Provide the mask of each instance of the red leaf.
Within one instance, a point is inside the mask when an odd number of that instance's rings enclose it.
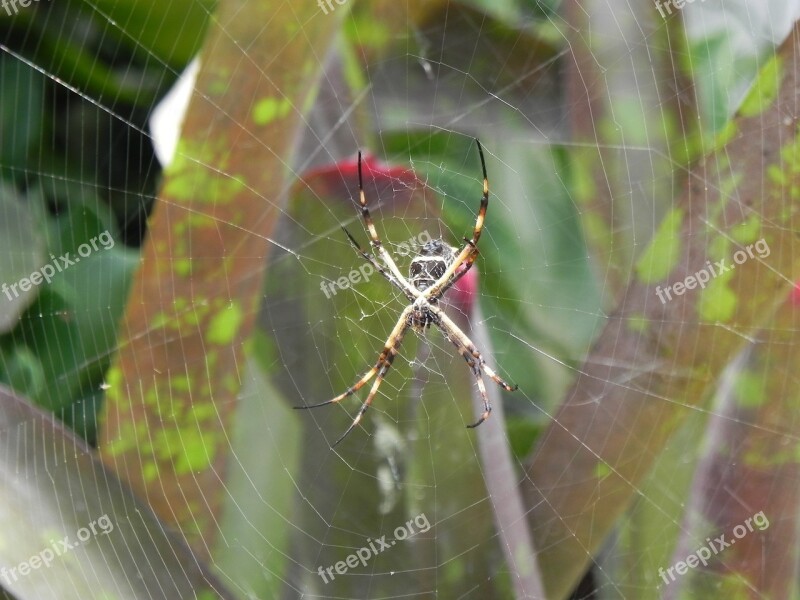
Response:
[[[389,200],[396,201],[405,199],[419,189],[424,190],[425,184],[419,180],[411,169],[399,166],[393,166],[378,159],[367,151],[361,155],[364,186],[368,204],[372,207]],[[358,161],[356,155],[341,161],[308,170],[303,175],[300,183],[319,196],[331,198],[349,198],[356,203],[358,199]]]

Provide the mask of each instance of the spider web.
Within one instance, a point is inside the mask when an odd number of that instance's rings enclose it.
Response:
[[[678,10],[690,36],[685,48],[651,4],[476,2],[421,7],[333,3],[310,17],[338,25],[325,54],[315,54],[309,67],[268,59],[240,43],[234,26],[199,2],[187,3],[184,27],[208,17],[209,35],[228,39],[267,79],[287,70],[317,73],[308,101],[289,88],[265,102],[252,98],[254,120],[236,120],[240,144],[255,144],[254,153],[279,154],[257,128],[281,115],[299,113],[299,126],[273,187],[248,189],[254,200],[275,210],[274,227],[243,223],[210,205],[198,213],[243,234],[241,244],[223,255],[247,266],[217,283],[222,304],[233,304],[240,281],[258,281],[258,299],[241,317],[254,323],[247,338],[229,337],[230,320],[214,331],[232,350],[233,397],[216,381],[192,392],[194,426],[163,438],[113,430],[132,444],[103,458],[106,467],[149,498],[161,520],[180,528],[203,566],[198,585],[225,586],[235,598],[312,597],[537,597],[542,576],[552,596],[650,598],[731,593],[768,597],[763,578],[791,586],[798,559],[793,506],[800,478],[792,465],[762,457],[796,446],[790,403],[793,320],[778,313],[754,332],[720,317],[725,294],[699,306],[717,317],[708,344],[722,348],[715,331],[732,332],[743,348],[713,370],[702,347],[688,349],[708,372],[683,372],[690,360],[646,364],[611,338],[605,354],[592,349],[613,322],[654,331],[653,345],[676,343],[657,334],[666,322],[694,323],[689,312],[617,314],[631,277],[677,258],[656,253],[670,235],[689,248],[691,235],[668,227],[696,173],[688,168],[724,129],[791,26],[798,4],[697,1]],[[139,343],[159,357],[181,337],[162,320],[133,331],[123,312],[155,300],[129,292],[150,243],[171,262],[205,260],[203,247],[177,251],[153,233],[154,204],[181,211],[180,202],[158,196],[161,175],[150,146],[234,182],[241,167],[162,140],[180,122],[176,107],[150,123],[150,110],[192,56],[108,3],[77,2],[67,6],[21,6],[2,23],[3,129],[0,147],[3,205],[0,283],[11,283],[107,230],[116,242],[19,299],[0,298],[0,374],[4,383],[56,415],[104,451],[105,391],[128,389],[122,408],[133,407],[141,381],[120,381],[114,361]],[[52,468],[70,475],[54,479],[24,452],[47,458],[64,433],[36,433],[32,420],[0,428],[8,497],[2,520],[13,534],[0,540],[0,567],[16,567],[105,513],[117,530],[92,535],[64,558],[0,584],[17,598],[101,597],[100,592],[147,598],[119,557],[140,546],[152,568],[181,571],[176,546],[148,546],[162,528],[128,529],[144,509],[125,500],[96,505],[84,502],[109,474],[82,471],[63,457]],[[520,389],[507,394],[483,376],[495,409],[487,423],[468,431],[481,409],[473,375],[453,346],[434,328],[420,335],[410,331],[362,423],[333,451],[329,447],[350,424],[373,382],[340,404],[295,412],[341,393],[373,365],[407,300],[352,250],[342,225],[367,249],[369,237],[356,206],[355,150],[366,155],[365,189],[378,233],[403,274],[425,240],[439,238],[459,248],[474,225],[483,185],[474,136],[486,151],[491,197],[475,273],[446,299],[447,311],[475,342],[490,366]],[[769,230],[775,241],[792,227],[755,211],[735,217],[721,209],[706,224],[727,259]],[[718,554],[707,570],[692,568],[668,582],[658,569],[673,567],[721,533],[740,543]],[[639,393],[649,405],[626,412],[660,411],[668,432],[604,409],[616,394]],[[538,480],[533,450],[551,439],[567,439],[561,471]],[[771,255],[757,254],[736,265],[756,264],[785,283],[797,276],[780,257],[792,250],[773,241]],[[665,393],[651,379],[714,378],[704,400]],[[54,60],[54,39],[93,48],[101,58],[81,81],[86,62]],[[203,471],[215,482],[204,497],[182,479],[143,469],[150,454],[201,481]],[[217,299],[199,294],[173,314],[201,319]],[[683,265],[644,288],[655,304],[655,290],[694,273]],[[564,412],[574,386],[588,378],[597,394]],[[133,62],[118,86],[97,80],[105,66]],[[587,497],[581,476],[620,483]],[[291,31],[312,39],[319,32],[299,11]],[[733,529],[760,511],[770,522],[738,536]],[[704,184],[737,201],[737,185],[709,177]],[[586,79],[566,74],[582,42]],[[201,346],[202,368],[213,372],[214,348]],[[734,470],[745,455],[750,470],[724,478],[715,469]],[[156,283],[158,297],[171,298],[170,277]],[[187,97],[218,102],[192,86]],[[631,448],[616,462],[605,449]],[[200,290],[209,282],[190,274],[188,281]],[[277,19],[263,24],[261,35],[272,35]],[[166,420],[169,395],[156,403]]]

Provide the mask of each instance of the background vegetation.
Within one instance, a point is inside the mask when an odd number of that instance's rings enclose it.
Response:
[[[0,282],[12,283],[105,230],[118,242],[16,299],[0,298],[0,531],[0,566],[14,567],[104,512],[118,528],[49,567],[3,585],[9,597],[392,597],[400,594],[443,597],[794,597],[796,593],[798,461],[795,322],[797,153],[797,33],[789,31],[791,4],[697,3],[663,20],[649,0],[621,6],[589,1],[335,2],[325,11],[314,3],[72,0],[0,12]],[[481,186],[474,136],[486,147],[492,198],[473,290],[453,297],[451,313],[520,392],[502,395],[492,386],[493,418],[469,433],[476,401],[472,375],[441,336],[409,337],[364,424],[333,452],[329,447],[351,421],[358,402],[300,413],[290,408],[335,396],[372,363],[404,303],[380,277],[326,299],[319,287],[361,265],[339,227],[367,241],[354,206],[356,148],[370,154],[365,185],[381,235],[391,248],[423,231],[457,244],[473,224]],[[199,51],[201,63],[173,161],[163,170],[155,156],[152,111]],[[762,510],[771,525],[668,586],[657,572]],[[422,513],[433,528],[325,585],[317,572]],[[763,238],[772,252],[664,305],[654,291]]]

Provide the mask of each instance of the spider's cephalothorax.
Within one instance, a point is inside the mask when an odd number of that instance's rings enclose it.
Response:
[[[423,292],[439,280],[456,258],[455,248],[438,239],[425,243],[419,253],[411,262],[409,281],[418,291]]]
[[[410,303],[401,314],[374,366],[346,391],[332,399],[315,405],[294,407],[306,409],[337,403],[355,393],[375,376],[376,378],[367,397],[350,426],[334,444],[338,444],[356,427],[371,404],[385,375],[397,355],[405,333],[410,328],[420,332],[434,323],[456,348],[474,374],[483,402],[483,411],[478,421],[466,427],[477,427],[489,417],[491,408],[482,376],[483,371],[505,390],[512,391],[518,389],[501,379],[486,363],[472,341],[438,305],[438,300],[469,271],[479,253],[477,245],[482,231],[489,198],[488,178],[482,147],[476,138],[483,174],[483,193],[471,240],[465,238],[466,245],[458,252],[440,239],[427,242],[412,261],[408,281],[402,274],[379,238],[367,205],[363,187],[360,151],[358,156],[359,199],[362,216],[371,239],[372,248],[379,254],[384,264],[380,264],[375,257],[362,249],[350,233],[344,230],[356,251],[392,284],[401,290]]]

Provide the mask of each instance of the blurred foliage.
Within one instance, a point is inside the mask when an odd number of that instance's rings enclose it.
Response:
[[[112,23],[82,2],[37,3],[0,18],[0,41],[7,50],[0,55],[0,86],[5,92],[0,108],[0,176],[4,181],[2,222],[19,226],[14,233],[25,232],[26,223],[36,223],[36,231],[24,236],[14,248],[4,248],[0,269],[0,282],[15,283],[68,252],[75,258],[78,247],[106,231],[112,241],[52,278],[52,282],[35,286],[20,296],[21,301],[0,306],[0,379],[57,414],[91,441],[95,435],[95,416],[101,399],[104,374],[116,344],[116,326],[123,309],[129,282],[138,262],[138,250],[159,174],[148,138],[146,118],[153,104],[174,80],[179,67],[197,51],[206,14],[196,2],[184,3],[190,9],[177,11],[179,3],[169,4],[173,20],[202,16],[183,38],[170,38],[169,47],[145,47],[145,31],[152,32],[157,13],[145,3],[115,3],[114,11],[124,11],[124,4],[131,8],[129,14],[112,13],[121,19]],[[0,244],[13,243],[13,237],[1,236]],[[26,211],[25,218],[11,211]]]
[[[586,241],[587,213],[580,194],[592,193],[569,139],[562,70],[569,32],[561,16],[565,2],[524,0],[406,3],[351,1],[335,13],[340,34],[329,49],[334,60],[318,59],[320,87],[337,86],[330,96],[308,84],[306,101],[295,103],[309,128],[295,158],[276,156],[304,176],[311,161],[333,162],[352,154],[357,146],[373,149],[393,165],[409,165],[436,195],[428,211],[393,215],[387,207],[375,212],[391,242],[406,241],[430,217],[454,245],[473,224],[481,186],[471,140],[477,134],[487,149],[492,198],[478,264],[483,322],[492,342],[491,360],[521,391],[504,397],[509,447],[519,462],[528,455],[573,381],[604,322],[603,283]],[[397,523],[424,510],[453,520],[439,527],[432,543],[411,547],[375,568],[387,573],[398,563],[420,575],[419,590],[436,586],[463,595],[465,577],[485,579],[485,594],[511,594],[499,542],[491,528],[492,511],[480,502],[492,494],[479,481],[483,466],[460,429],[471,383],[460,357],[448,364],[453,348],[436,346],[434,363],[447,366],[420,394],[409,364],[396,365],[387,395],[398,398],[370,412],[374,434],[346,450],[347,462],[323,445],[347,424],[349,415],[335,408],[301,422],[287,407],[299,397],[323,399],[336,386],[345,386],[369,363],[402,304],[392,299],[383,311],[386,282],[377,280],[322,304],[318,288],[319,265],[337,262],[345,272],[359,264],[337,228],[358,218],[348,204],[307,215],[303,203],[336,201],[320,192],[310,200],[295,193],[284,210],[298,219],[284,231],[293,248],[302,248],[302,268],[286,253],[269,258],[260,327],[248,357],[232,454],[242,460],[233,475],[222,531],[241,546],[219,544],[213,560],[245,590],[270,597],[286,591],[286,580],[319,586],[313,565],[334,561],[386,523]],[[14,283],[107,230],[116,243],[9,302],[0,294],[0,380],[56,415],[93,443],[107,370],[118,347],[117,330],[136,269],[161,173],[152,153],[147,121],[153,108],[201,46],[217,3],[210,0],[151,1],[39,2],[11,16],[0,10],[0,282]],[[698,88],[699,133],[685,142],[687,158],[725,141],[726,127],[760,65],[761,53],[743,46],[724,30],[691,37],[680,66]],[[636,504],[618,532],[627,561],[605,564],[617,587],[653,588],[653,579],[635,572],[645,554],[649,564],[666,564],[678,536],[683,504],[666,507]],[[699,412],[663,456],[639,491],[646,498],[687,494],[705,418]],[[621,134],[641,130],[635,106],[611,88],[609,106],[620,119],[603,123],[611,146],[630,144]],[[266,79],[296,68],[277,59],[259,65]],[[444,489],[457,490],[475,507],[460,514],[457,499],[430,496]],[[364,581],[344,582],[341,594],[367,593]],[[314,500],[297,507],[297,480]],[[412,487],[395,487],[397,464]],[[404,355],[418,356],[410,334]],[[399,400],[422,397],[422,410]],[[252,563],[239,559],[242,546],[253,553]],[[424,570],[444,563],[438,580]],[[302,536],[288,522],[293,515],[302,523]],[[332,507],[323,519],[317,514],[319,505]],[[383,591],[398,590],[388,576]],[[380,481],[380,501],[361,501],[374,496]],[[478,550],[459,558],[466,545]],[[437,441],[432,432],[449,432]]]
[[[143,599],[148,598],[195,598],[206,600],[235,598],[205,566],[199,563],[186,544],[158,520],[150,509],[101,464],[93,450],[49,413],[32,405],[0,384],[0,428],[5,449],[0,455],[0,472],[5,492],[0,503],[0,559],[4,587],[8,587],[16,600],[82,600],[89,598]]]

